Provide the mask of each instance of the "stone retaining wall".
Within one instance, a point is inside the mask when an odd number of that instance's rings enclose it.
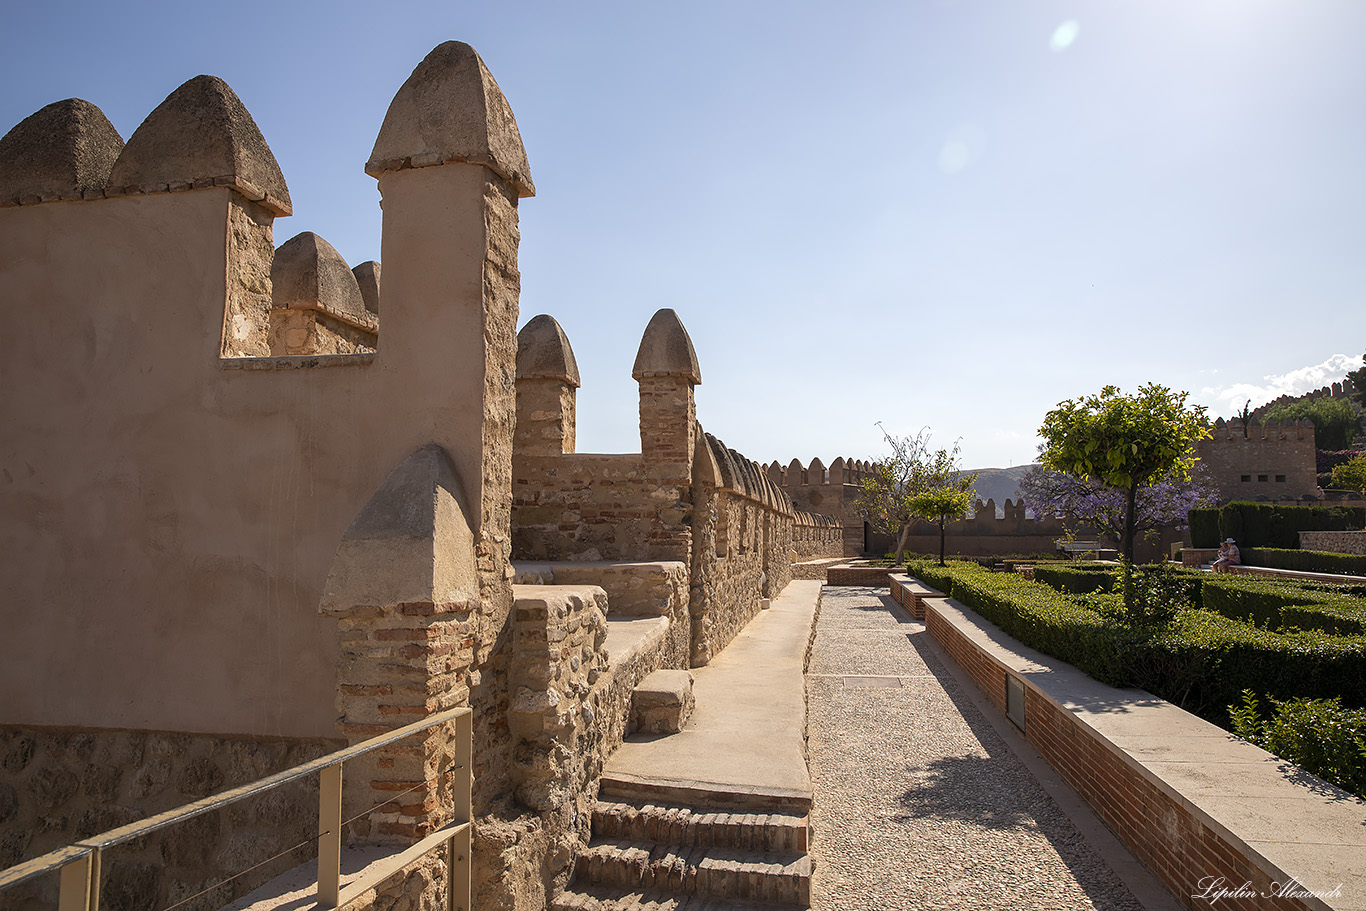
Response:
[[[62,731],[8,728],[0,732],[0,869],[103,832],[264,777],[342,748],[341,740],[291,740],[127,731]],[[104,861],[105,885],[100,906],[111,911],[134,911],[165,907],[292,846],[316,839],[317,778],[312,776],[216,813],[205,814],[112,851]],[[190,908],[215,908],[298,863],[309,849],[304,848],[215,891]],[[57,876],[47,876],[0,892],[0,910],[11,911],[56,904]]]
[[[1300,549],[1346,554],[1366,555],[1366,531],[1300,531]]]

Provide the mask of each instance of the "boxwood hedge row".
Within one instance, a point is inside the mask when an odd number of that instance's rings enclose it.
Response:
[[[1341,554],[1317,551],[1267,547],[1269,548],[1240,548],[1242,562],[1249,565],[1300,571],[1349,575],[1366,575],[1366,555]]]
[[[1148,632],[1132,629],[1117,620],[1119,595],[1093,594],[1070,597],[1046,585],[1009,574],[994,574],[974,565],[952,564],[943,568],[917,563],[909,572],[971,608],[1022,643],[1075,665],[1100,681],[1117,686],[1136,685],[1226,727],[1229,706],[1239,702],[1244,688],[1282,698],[1339,696],[1350,706],[1366,706],[1366,635],[1336,636],[1320,629],[1276,631],[1210,610],[1195,608],[1184,611],[1170,627]],[[1288,611],[1298,608],[1323,612],[1325,603],[1282,605],[1282,625],[1290,627]],[[1205,598],[1211,595],[1207,581]]]

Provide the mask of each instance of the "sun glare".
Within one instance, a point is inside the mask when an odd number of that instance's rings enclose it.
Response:
[[[1077,39],[1079,32],[1079,23],[1075,20],[1067,20],[1060,24],[1054,31],[1050,40],[1050,48],[1056,52],[1062,52],[1071,46]]]

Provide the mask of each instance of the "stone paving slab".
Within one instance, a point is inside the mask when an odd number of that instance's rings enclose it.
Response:
[[[665,736],[632,736],[608,759],[603,776],[604,790],[618,783],[630,787],[651,784],[704,796],[751,795],[757,800],[768,794],[804,805],[810,801],[811,783],[805,759],[803,665],[821,589],[820,581],[798,580],[793,582],[707,666],[693,669],[696,706],[691,719],[681,732]]]
[[[1021,909],[1095,908],[1128,911],[1144,908],[980,711],[922,629],[876,588],[826,588],[807,682],[810,765],[815,794],[812,811],[815,869],[813,908],[825,911],[840,909],[1002,908]],[[877,665],[899,668],[900,687],[849,686],[845,678],[865,676]],[[1159,900],[1148,908],[1175,908]]]

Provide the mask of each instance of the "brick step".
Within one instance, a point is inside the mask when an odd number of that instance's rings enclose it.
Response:
[[[658,892],[626,891],[587,886],[566,890],[550,906],[549,911],[789,911],[794,906],[775,903],[725,899],[705,896],[673,895]]]
[[[806,813],[795,811],[719,811],[638,800],[599,799],[593,812],[592,831],[599,838],[648,842],[685,847],[726,847],[762,852],[805,852],[808,848],[808,817]]]
[[[798,852],[764,853],[722,847],[670,846],[634,841],[595,838],[578,859],[574,882],[629,890],[654,891],[692,896],[771,902],[809,907],[811,864],[808,856]]]

